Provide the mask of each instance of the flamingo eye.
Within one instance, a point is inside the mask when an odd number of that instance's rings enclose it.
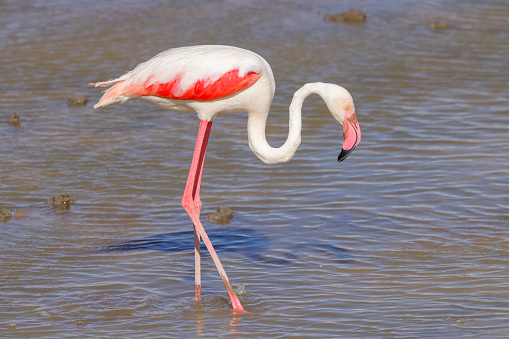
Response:
[[[345,108],[345,110],[350,110],[351,108],[351,106],[350,105],[346,105]]]

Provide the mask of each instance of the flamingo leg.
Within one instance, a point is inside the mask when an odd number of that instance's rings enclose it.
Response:
[[[194,239],[194,243],[195,265],[195,295],[194,300],[196,301],[200,301],[201,299],[201,267],[200,244],[200,237],[199,233],[196,228],[196,227],[193,222]]]
[[[202,238],[212,258],[221,277],[229,295],[233,308],[234,312],[244,312],[244,309],[239,300],[227,276],[212,244],[199,219],[202,205],[199,194],[202,174],[206,150],[212,124],[212,121],[201,120],[198,133],[196,145],[190,170],[182,201],[182,205],[190,217],[193,222],[195,250],[195,300],[201,300],[200,246],[200,237]]]

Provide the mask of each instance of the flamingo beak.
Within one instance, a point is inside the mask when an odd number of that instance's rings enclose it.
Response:
[[[361,139],[361,132],[359,124],[355,113],[352,113],[349,117],[345,117],[343,124],[343,133],[344,139],[343,146],[341,152],[338,157],[338,162],[345,160],[348,155],[352,152],[359,143]]]

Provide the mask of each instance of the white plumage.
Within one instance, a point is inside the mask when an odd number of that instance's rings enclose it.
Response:
[[[96,87],[105,87],[123,81],[123,87],[142,85],[146,87],[156,83],[167,83],[181,76],[180,85],[172,91],[175,96],[180,96],[199,80],[205,80],[207,85],[216,81],[225,74],[235,69],[239,70],[239,77],[243,77],[250,72],[261,73],[266,66],[263,59],[255,53],[235,47],[215,45],[199,45],[170,49],[160,53],[149,60],[140,64],[133,70],[118,78],[93,84]]]

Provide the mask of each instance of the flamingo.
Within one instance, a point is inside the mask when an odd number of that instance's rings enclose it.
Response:
[[[195,148],[187,181],[182,199],[182,205],[193,222],[195,265],[195,301],[201,301],[200,242],[202,238],[224,283],[235,314],[245,312],[232,286],[209,238],[199,218],[202,205],[200,198],[200,187],[205,155],[212,124],[219,114],[246,112],[248,116],[247,126],[249,146],[256,156],[266,164],[275,164],[287,162],[292,158],[301,142],[301,109],[305,98],[312,94],[321,96],[333,117],[342,125],[344,141],[337,161],[343,161],[361,141],[361,133],[351,95],[345,88],[334,84],[324,83],[307,83],[295,92],[289,110],[289,131],[287,140],[278,148],[271,147],[266,140],[265,131],[266,122],[275,90],[275,82],[271,68],[265,59],[251,51],[235,47],[216,45],[201,45],[169,49],[142,63],[121,77],[107,81],[88,84],[97,87],[109,87],[94,108],[100,108],[134,99],[144,99],[170,111],[188,113],[196,112],[200,121]]]

